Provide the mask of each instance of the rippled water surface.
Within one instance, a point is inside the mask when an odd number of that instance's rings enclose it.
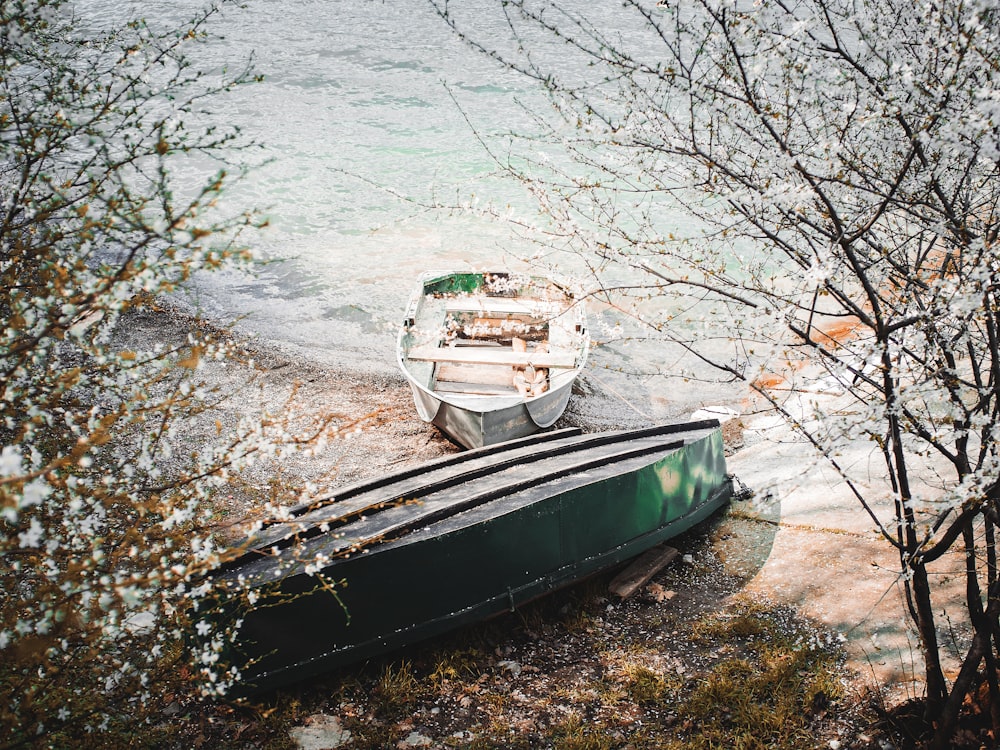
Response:
[[[228,200],[263,209],[271,225],[252,241],[266,257],[279,260],[256,279],[215,277],[199,282],[197,304],[222,319],[248,315],[244,326],[266,337],[335,361],[364,359],[391,369],[394,328],[416,275],[427,269],[484,267],[502,264],[532,251],[507,225],[468,214],[449,215],[425,210],[420,203],[480,201],[509,206],[519,215],[531,218],[533,205],[518,185],[500,178],[472,128],[491,136],[532,127],[528,109],[546,107],[543,95],[528,81],[468,48],[448,29],[424,0],[251,0],[244,9],[230,8],[211,27],[221,38],[196,50],[208,65],[236,67],[251,56],[265,81],[239,90],[218,103],[211,116],[222,123],[236,124],[262,147],[266,162],[229,193]],[[202,5],[192,0],[158,3],[79,0],[86,17],[92,20],[145,16],[152,24],[177,23]],[[461,4],[485,38],[500,38],[505,32],[492,0],[472,0]],[[593,363],[614,366],[617,358],[650,357],[611,346],[594,354]],[[562,50],[542,47],[539,53],[564,66]]]

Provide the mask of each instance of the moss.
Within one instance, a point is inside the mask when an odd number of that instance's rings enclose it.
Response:
[[[655,672],[641,665],[632,665],[627,671],[625,690],[629,699],[639,704],[649,704],[662,701],[669,693],[669,686],[663,677]]]
[[[768,609],[760,604],[740,602],[732,612],[712,615],[698,623],[698,637],[725,643],[742,651],[742,656],[720,659],[690,685],[674,695],[673,708],[684,731],[680,737],[664,744],[669,750],[700,750],[724,746],[743,749],[764,748],[795,750],[811,746],[815,734],[813,723],[824,715],[832,703],[844,697],[839,670],[840,655],[803,624],[791,617],[787,611]]]

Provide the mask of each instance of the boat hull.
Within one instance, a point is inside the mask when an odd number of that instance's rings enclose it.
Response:
[[[720,430],[700,427],[643,454],[625,458],[611,467],[556,470],[544,481],[516,480],[509,490],[490,490],[496,497],[418,527],[396,539],[345,552],[317,571],[309,562],[331,550],[322,537],[284,550],[282,560],[259,560],[229,569],[222,575],[234,593],[237,587],[256,589],[257,605],[248,612],[230,602],[227,617],[242,620],[237,647],[228,657],[241,667],[244,676],[237,692],[246,694],[283,685],[502,613],[539,596],[635,556],[704,520],[728,501],[732,490],[726,472]],[[593,438],[584,435],[554,442],[571,444]],[[414,513],[427,511],[416,502]]]
[[[447,401],[411,382],[414,402],[418,405],[418,412],[424,420],[434,425],[459,445],[468,448],[477,448],[500,443],[527,436],[553,425],[565,411],[572,391],[572,383],[567,383],[530,401],[520,400],[510,404]]]

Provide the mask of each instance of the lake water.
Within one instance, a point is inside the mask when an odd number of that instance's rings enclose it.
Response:
[[[229,9],[211,28],[224,39],[196,49],[210,65],[237,65],[252,54],[265,82],[243,88],[222,101],[212,117],[236,125],[261,146],[267,161],[227,195],[229,201],[262,208],[271,223],[252,243],[265,256],[279,261],[253,279],[214,276],[198,282],[194,302],[206,313],[224,319],[247,316],[241,327],[312,358],[392,370],[395,327],[416,276],[427,269],[524,268],[518,261],[535,250],[508,225],[469,213],[447,214],[425,210],[420,203],[492,202],[532,221],[534,206],[518,184],[500,178],[469,122],[488,136],[530,128],[529,109],[546,107],[544,96],[528,81],[473,51],[453,35],[425,0],[251,0],[244,9]],[[608,332],[618,321],[610,310],[590,310],[597,344],[589,366],[594,377],[653,417],[676,417],[693,405],[720,402],[721,393],[706,398],[700,388],[620,376],[618,367],[669,367],[669,362],[657,361],[664,349],[612,341]],[[201,6],[191,0],[160,4],[81,0],[81,7],[97,18],[121,18],[124,13],[143,15],[153,23],[179,21]],[[485,38],[500,38],[505,32],[492,0],[463,3]],[[540,53],[562,64],[562,50],[541,48]]]

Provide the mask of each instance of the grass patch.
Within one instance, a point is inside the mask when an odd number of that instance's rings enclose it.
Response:
[[[448,683],[456,680],[473,679],[483,671],[482,664],[484,660],[484,654],[479,649],[459,647],[451,650],[445,649],[438,652],[433,662],[434,666],[428,678],[435,687],[440,689]]]
[[[551,746],[556,750],[611,750],[619,745],[607,733],[602,726],[583,721],[579,716],[573,715],[561,723],[551,728],[549,735]]]
[[[669,696],[670,690],[666,680],[656,672],[642,665],[629,665],[626,669],[625,691],[629,699],[640,705],[661,702]]]
[[[721,643],[737,655],[723,658],[673,696],[672,708],[679,720],[680,736],[663,744],[664,750],[706,750],[723,746],[737,750],[764,748],[795,750],[812,745],[815,737],[814,723],[825,716],[831,705],[843,697],[838,644],[832,639],[823,638],[782,610],[769,609],[757,603],[741,602],[734,611],[705,618],[694,627],[695,638],[704,642]]]
[[[384,667],[375,684],[372,694],[377,708],[386,714],[394,716],[409,711],[419,698],[423,687],[421,681],[417,679],[410,662],[404,661],[394,665],[390,663]]]

